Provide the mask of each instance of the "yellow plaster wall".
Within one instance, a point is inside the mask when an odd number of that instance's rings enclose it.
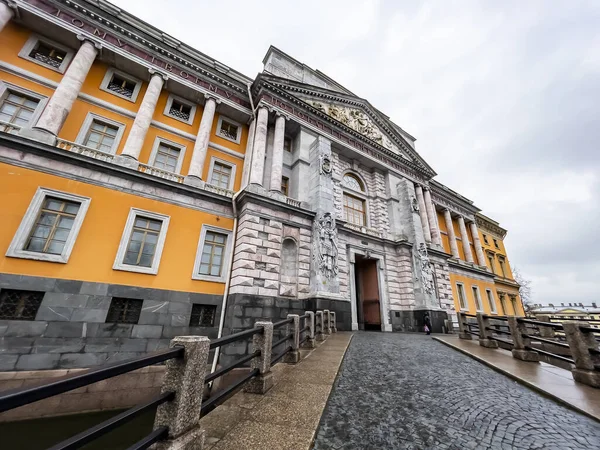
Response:
[[[496,292],[496,287],[494,283],[487,282],[470,278],[466,276],[450,273],[450,279],[452,286],[456,311],[461,311],[459,301],[457,283],[461,283],[464,285],[464,289],[468,305],[468,310],[461,310],[474,315],[477,311],[474,297],[472,289],[472,286],[477,286],[479,289],[483,310],[486,314],[491,314],[490,306],[489,306],[487,298],[486,289],[491,289],[496,306],[496,310],[499,315],[503,314],[499,299]],[[507,314],[511,315],[514,314],[510,302],[507,297],[505,304],[507,309]]]

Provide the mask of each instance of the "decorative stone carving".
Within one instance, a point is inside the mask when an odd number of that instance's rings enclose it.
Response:
[[[315,220],[315,235],[317,238],[316,252],[315,256],[318,269],[326,278],[331,279],[337,276],[338,270],[338,263],[337,230],[334,217],[330,212],[320,213]]]
[[[420,263],[421,273],[421,278],[424,289],[425,292],[430,294],[435,292],[434,283],[434,270],[432,265],[429,259],[427,249],[425,243],[420,243],[418,251]]]
[[[332,172],[332,164],[331,160],[329,156],[324,154],[320,154],[319,157],[320,162],[319,166],[321,175],[325,174],[326,175],[330,175]]]
[[[412,209],[415,212],[419,212],[420,210],[418,201],[416,197],[412,197],[411,203]]]

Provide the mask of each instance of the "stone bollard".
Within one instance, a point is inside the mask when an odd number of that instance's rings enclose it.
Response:
[[[599,354],[600,348],[593,333],[581,330],[579,326],[590,327],[589,323],[583,322],[568,321],[563,323],[563,327],[568,345],[570,349],[572,357],[575,362],[575,369],[572,370],[572,376],[575,381],[600,389],[600,372],[594,368],[600,364],[600,358]]]
[[[539,362],[539,355],[537,352],[527,349],[531,344],[531,339],[523,337],[523,333],[527,333],[527,328],[525,323],[519,322],[515,316],[507,316],[507,321],[510,329],[513,345],[512,354],[514,358],[531,362]]]
[[[204,336],[181,336],[173,339],[169,347],[182,346],[186,349],[184,357],[171,359],[166,362],[166,369],[160,393],[175,392],[175,398],[171,401],[159,405],[156,411],[154,429],[166,426],[169,430],[168,439],[155,444],[154,449],[159,450],[176,450],[180,449],[201,450],[204,444],[204,432],[199,425],[201,402],[204,386],[204,380],[209,351],[210,340]]]
[[[545,338],[555,338],[555,333],[554,328],[541,325],[538,326],[539,329],[540,337]],[[549,315],[538,315],[537,318],[539,321],[544,322],[550,323],[551,322],[550,317]]]
[[[476,315],[479,328],[479,345],[488,348],[498,348],[498,342],[492,339],[492,332],[493,331],[486,329],[490,327],[490,320],[482,313],[478,312]]]
[[[273,385],[273,375],[270,370],[272,353],[273,335],[273,323],[269,321],[256,321],[254,327],[263,327],[263,333],[255,334],[253,338],[251,351],[261,350],[261,354],[251,360],[251,369],[259,369],[259,374],[248,381],[244,388],[245,392],[260,394],[266,393]]]
[[[327,338],[324,332],[324,312],[322,311],[317,311],[315,315],[316,321],[316,340],[319,341],[323,341]]]
[[[294,334],[289,340],[291,343],[291,350],[286,353],[283,360],[286,363],[297,364],[300,360],[299,344],[300,340],[300,324],[299,315],[295,314],[288,314],[287,317],[289,319],[293,319],[293,323],[286,325],[285,331],[286,335]]]
[[[472,335],[468,333],[469,330],[466,324],[467,318],[462,312],[458,313],[459,335],[460,340],[461,339],[472,340]]]
[[[305,315],[308,315],[304,322],[304,327],[308,327],[307,334],[307,340],[303,343],[303,347],[308,348],[314,348],[316,344],[315,343],[315,316],[314,312],[310,311],[305,311]]]
[[[324,328],[323,332],[327,335],[331,335],[331,322],[330,311],[328,310],[324,310],[323,313],[323,318]]]
[[[331,330],[333,333],[337,333],[337,329],[336,314],[335,312],[330,312],[331,322]]]

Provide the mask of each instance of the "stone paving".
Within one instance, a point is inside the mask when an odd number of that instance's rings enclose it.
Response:
[[[388,333],[356,333],[347,352],[321,420],[315,440],[314,449],[521,449],[600,449],[600,423],[564,407],[513,381],[465,355],[423,335]]]

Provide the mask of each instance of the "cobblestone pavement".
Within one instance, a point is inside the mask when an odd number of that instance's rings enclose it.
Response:
[[[535,449],[600,449],[600,423],[570,410],[536,393],[470,358],[423,335],[362,332],[355,334],[322,417],[315,440],[314,449]]]

